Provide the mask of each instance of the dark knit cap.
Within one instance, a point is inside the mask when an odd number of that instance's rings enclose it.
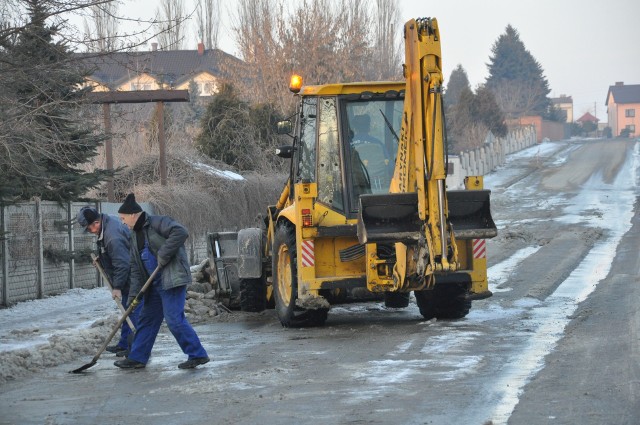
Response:
[[[86,206],[79,210],[77,217],[77,222],[86,230],[87,226],[94,222],[98,219],[100,215],[96,209],[92,207]]]
[[[132,193],[128,194],[120,208],[119,207],[118,213],[125,214],[133,214],[137,213],[142,212],[142,209],[135,199],[135,195]]]

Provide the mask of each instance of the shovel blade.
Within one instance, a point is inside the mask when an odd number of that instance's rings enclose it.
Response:
[[[93,360],[93,361],[69,372],[70,373],[78,374],[89,368],[93,366],[97,363],[97,360]]]

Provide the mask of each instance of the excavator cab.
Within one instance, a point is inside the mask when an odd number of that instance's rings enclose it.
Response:
[[[391,180],[393,175],[403,108],[404,94],[402,83],[354,83],[341,85],[309,86],[301,95],[299,118],[297,125],[291,183],[308,182],[317,183],[318,201],[334,212],[341,214],[347,219],[356,219],[361,195],[388,193]],[[320,97],[315,90],[325,94]],[[283,128],[289,127],[284,124],[279,124]]]

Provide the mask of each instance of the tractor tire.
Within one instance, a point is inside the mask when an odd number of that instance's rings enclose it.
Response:
[[[256,278],[252,279],[239,279],[240,295],[240,309],[244,312],[261,312],[265,310],[266,306],[266,285],[263,278]]]
[[[471,306],[471,302],[467,297],[469,290],[469,285],[466,283],[436,283],[433,290],[414,291],[416,302],[419,308],[421,315],[427,320],[434,318],[443,319],[459,319],[464,317],[469,313]]]
[[[295,230],[292,225],[285,223],[280,223],[275,231],[273,247],[273,293],[275,301],[275,309],[278,317],[283,327],[307,327],[323,325],[327,317],[328,309],[305,309],[295,306],[298,293],[297,268],[297,260]]]
[[[405,308],[409,305],[410,293],[408,292],[388,292],[388,291],[384,293],[384,299],[385,307],[390,308]]]

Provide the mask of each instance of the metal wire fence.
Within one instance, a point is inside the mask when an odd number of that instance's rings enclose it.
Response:
[[[91,263],[90,254],[96,250],[95,236],[85,232],[75,221],[76,214],[86,203],[75,202],[64,204],[48,201],[34,201],[0,207],[0,264],[0,305],[6,307],[21,301],[40,298],[61,293],[74,288],[90,289],[102,285],[101,278]],[[196,264],[207,258],[205,235],[188,239],[187,248],[192,264]],[[114,214],[120,204],[98,203],[94,206],[102,212]],[[145,210],[152,211],[148,205],[142,205]]]

